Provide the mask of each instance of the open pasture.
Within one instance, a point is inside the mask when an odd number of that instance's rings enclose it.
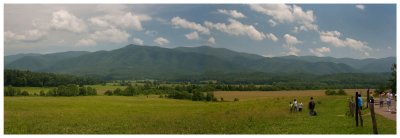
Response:
[[[226,102],[197,102],[186,100],[180,100],[160,98],[156,95],[147,96],[105,96],[101,95],[95,96],[63,97],[5,97],[5,120],[4,125],[6,134],[372,134],[371,119],[368,110],[364,110],[364,127],[355,127],[355,119],[345,116],[348,96],[325,96],[322,90],[320,91],[252,92],[215,92],[217,98],[223,97]],[[378,130],[380,134],[396,134],[396,123],[377,114]],[[304,105],[304,112],[289,113],[289,103],[295,95]],[[316,106],[317,116],[308,116],[307,102],[310,96],[314,96],[316,101],[320,101]],[[238,102],[229,101],[233,97],[240,98]]]

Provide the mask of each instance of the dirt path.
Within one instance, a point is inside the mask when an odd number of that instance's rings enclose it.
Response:
[[[397,113],[388,112],[387,109],[386,102],[385,102],[383,107],[380,108],[379,105],[379,103],[375,103],[375,113],[378,114],[379,114],[391,120],[397,121],[396,120],[396,115]],[[395,101],[392,101],[392,106],[391,104],[390,110],[393,111],[395,110],[397,105]]]

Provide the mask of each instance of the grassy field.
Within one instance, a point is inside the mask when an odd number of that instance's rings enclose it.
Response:
[[[159,98],[156,94],[149,97],[143,96],[132,97],[118,96],[101,96],[59,97],[5,97],[4,125],[6,134],[368,134],[372,134],[371,118],[367,110],[364,111],[364,127],[355,127],[355,119],[345,116],[347,96],[325,96],[322,90],[318,91],[248,92],[215,92],[217,98],[223,97],[227,102],[195,102],[187,100],[179,100]],[[310,96],[314,96],[315,100],[320,102],[315,106],[319,116],[309,116],[306,107],[303,112],[289,113],[289,103],[295,96],[306,105]],[[380,134],[396,134],[396,123],[377,114],[378,130]],[[234,98],[240,98],[239,102],[229,102]]]
[[[112,91],[118,88],[124,89],[128,86],[111,85],[86,85],[92,87],[96,89],[98,94],[101,95],[102,95],[108,90],[112,90]],[[45,93],[48,91],[53,88],[56,88],[54,87],[18,87],[22,90],[20,91],[27,91],[32,95],[36,93],[37,94],[39,94],[42,89]]]

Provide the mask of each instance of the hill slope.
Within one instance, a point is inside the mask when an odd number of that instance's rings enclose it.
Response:
[[[361,72],[388,72],[390,65],[394,62],[392,58],[359,60],[353,59],[337,59],[329,57],[296,57],[292,56],[268,58],[253,54],[242,53],[222,48],[214,48],[206,46],[194,47],[182,47],[170,49],[153,46],[145,46],[129,45],[122,48],[110,51],[84,52],[67,52],[42,55],[34,55],[20,56],[17,58],[10,56],[6,56],[5,59],[10,62],[4,68],[13,69],[28,69],[34,71],[61,73],[66,73],[78,75],[89,75],[102,76],[111,79],[144,79],[149,78],[160,79],[181,76],[195,76],[207,73],[220,73],[224,74],[231,73],[255,72],[274,73],[297,73],[320,74],[346,73]],[[388,67],[387,69],[380,69]]]
[[[365,59],[361,59],[341,58],[325,57],[305,56],[285,56],[280,58],[289,59],[311,62],[323,62],[342,63],[348,65],[353,68],[358,70],[358,72],[390,72],[390,68],[392,64],[396,63],[396,57],[390,57],[378,59],[371,58]]]

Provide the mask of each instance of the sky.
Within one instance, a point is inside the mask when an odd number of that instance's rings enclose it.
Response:
[[[172,48],[185,46],[190,47],[204,45],[219,48],[225,48],[240,52],[251,53],[269,57],[292,55],[301,56],[327,56],[339,58],[347,57],[359,59],[370,58],[380,58],[396,56],[396,4],[390,4],[99,4],[65,4],[61,5],[49,4],[4,4],[4,55],[12,55],[22,53],[49,53],[69,51],[88,51],[111,50],[120,48],[130,44],[146,46],[158,46],[168,48]]]

